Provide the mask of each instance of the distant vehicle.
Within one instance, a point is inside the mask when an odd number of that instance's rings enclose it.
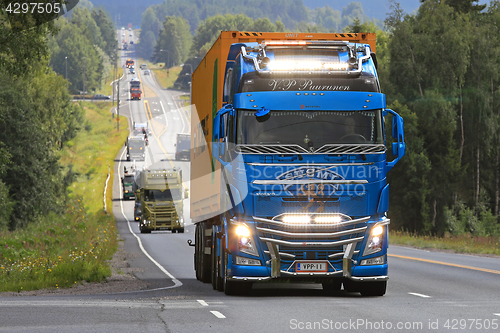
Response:
[[[129,35],[129,37],[132,37],[133,36],[131,32]]]
[[[121,30],[125,30],[124,26],[123,28],[122,26]]]
[[[101,94],[96,94],[95,96],[94,94],[92,98],[94,99],[109,100],[110,98],[109,96]]]
[[[147,69],[144,71],[144,75],[150,75],[150,71],[151,70]]]
[[[135,69],[131,68],[130,70],[130,74],[135,74],[135,72],[136,74]]]
[[[125,33],[122,33],[122,37],[125,37]]]
[[[142,92],[140,88],[131,88],[130,92],[131,94],[131,99],[134,100],[136,99],[141,100],[141,96]]]
[[[129,26],[128,30],[131,31],[132,30]]]
[[[133,44],[135,43],[132,41],[130,41],[131,46]]]
[[[184,159],[189,161],[190,159],[190,149],[191,135],[189,134],[179,134],[181,133],[177,134],[177,140],[175,146],[176,147],[175,160],[179,160]]]
[[[126,67],[129,68],[134,65],[134,61],[130,59],[127,59],[126,62]]]
[[[147,68],[147,64],[144,64],[144,63],[140,65],[141,70],[142,69],[146,69]]]
[[[142,212],[141,201],[137,199],[136,198],[134,209],[134,220],[139,222],[142,216]]]
[[[130,173],[126,172],[122,178],[123,199],[135,199],[135,194],[133,188],[134,181],[135,179],[135,175]]]
[[[125,43],[123,43],[123,50],[128,50],[128,45],[125,41]]]
[[[136,160],[140,160],[144,161],[145,159],[146,142],[144,137],[143,135],[139,135],[135,136],[133,135],[128,137],[126,143],[127,151],[126,158],[127,156],[127,161]]]

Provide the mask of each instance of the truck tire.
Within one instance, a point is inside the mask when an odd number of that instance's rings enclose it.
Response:
[[[204,250],[208,243],[209,243],[207,238],[205,235],[205,223],[197,223],[198,236],[198,240],[196,245],[200,244],[196,248],[198,254],[197,259],[198,267],[197,274],[199,270],[199,280],[205,283],[211,282],[211,261],[210,254],[205,254]]]
[[[214,229],[213,235],[214,235],[212,243],[213,244],[212,249],[212,286],[214,290],[223,291],[224,289],[224,284],[221,272],[221,259],[217,253],[218,253],[218,249],[220,246],[220,243],[218,246],[217,242],[215,230]],[[221,244],[223,244],[223,241],[221,240]]]
[[[367,282],[363,283],[362,287],[360,292],[362,296],[383,296],[386,292],[387,285],[387,281],[375,281],[371,282]]]
[[[323,289],[326,294],[334,294],[339,291],[340,291],[342,283],[341,284],[341,280],[335,281],[337,280],[333,281],[323,282],[322,285]]]
[[[181,229],[177,229],[177,232],[180,233],[184,233],[184,228],[179,228]]]

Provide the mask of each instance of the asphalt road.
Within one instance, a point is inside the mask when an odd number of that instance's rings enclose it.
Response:
[[[148,283],[148,291],[84,296],[6,297],[0,299],[0,332],[275,332],[298,331],[373,332],[500,332],[500,258],[493,258],[426,251],[391,245],[389,251],[390,278],[386,295],[382,297],[363,297],[356,293],[339,292],[326,296],[319,284],[268,284],[256,285],[250,294],[245,296],[227,296],[196,280],[193,267],[193,248],[187,245],[187,239],[194,239],[194,228],[189,219],[189,199],[184,202],[185,234],[173,234],[169,231],[140,234],[137,223],[133,221],[133,201],[122,201],[119,180],[124,166],[131,167],[131,162],[124,161],[123,151],[116,157],[113,211],[117,219],[118,230],[128,252],[136,254],[129,264],[139,270],[136,276]],[[143,76],[141,71],[138,75],[142,82],[145,95],[142,101],[129,101],[128,85],[120,84],[120,113],[138,122],[148,122],[152,130],[146,161],[137,163],[137,168],[163,163],[182,168],[185,179],[189,180],[189,163],[173,161],[174,139],[177,133],[189,132],[188,112],[181,110],[178,101],[179,92],[159,89],[152,76]],[[130,51],[122,56],[122,60],[134,56],[134,45]],[[128,81],[134,76],[127,74],[124,80]]]

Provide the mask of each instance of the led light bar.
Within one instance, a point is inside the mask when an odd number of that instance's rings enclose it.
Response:
[[[342,222],[342,217],[339,215],[319,215],[314,218],[315,223],[318,223],[333,224]]]
[[[317,61],[303,61],[299,62],[293,61],[271,61],[267,66],[268,69],[274,71],[295,71],[299,70],[316,71],[325,70],[330,71],[347,70],[350,64],[344,63],[325,63]]]
[[[283,216],[283,222],[293,224],[307,224],[311,222],[311,219],[309,215],[287,215]]]

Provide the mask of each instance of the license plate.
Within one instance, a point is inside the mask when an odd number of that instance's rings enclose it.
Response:
[[[327,272],[327,262],[297,262],[295,271],[298,272]]]

